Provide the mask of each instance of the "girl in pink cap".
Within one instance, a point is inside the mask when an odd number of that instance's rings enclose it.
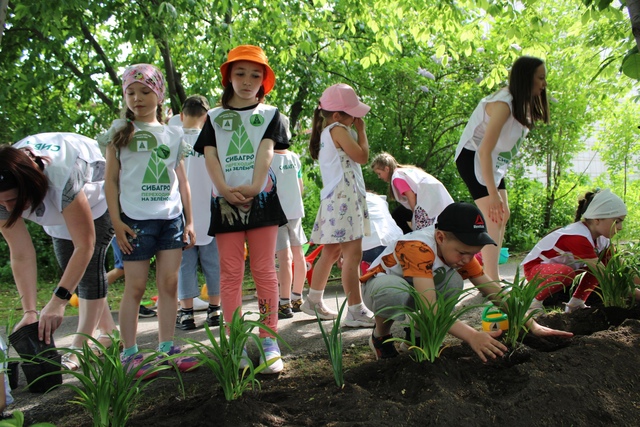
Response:
[[[209,235],[216,235],[220,257],[220,292],[224,319],[228,324],[232,319],[233,313],[242,306],[242,284],[245,266],[244,251],[245,240],[248,245],[251,272],[256,286],[259,308],[266,325],[277,332],[279,292],[274,260],[278,227],[287,223],[287,218],[281,207],[276,190],[276,178],[270,167],[274,151],[288,148],[289,144],[286,128],[277,108],[264,104],[264,98],[275,85],[275,76],[262,49],[251,45],[242,45],[231,50],[225,63],[220,67],[224,89],[220,106],[209,111],[207,119],[194,148],[205,155],[206,166],[213,183]],[[282,371],[284,366],[277,340],[263,328],[259,332],[264,353],[260,358],[260,366],[267,361],[267,366],[259,372],[273,374]],[[244,357],[241,367],[248,363],[248,357]]]
[[[116,120],[106,134],[98,138],[99,144],[107,143],[105,192],[117,244],[123,255],[125,275],[125,289],[121,304],[119,321],[124,348],[121,358],[126,370],[136,372],[136,377],[145,376],[150,365],[144,363],[145,357],[138,352],[136,341],[139,305],[144,293],[149,272],[151,257],[156,256],[156,275],[158,295],[158,351],[170,355],[180,353],[180,348],[173,345],[177,304],[177,282],[183,248],[190,248],[196,243],[192,220],[190,191],[183,160],[187,147],[184,141],[182,128],[163,125],[164,76],[156,67],[148,64],[135,64],[126,69],[122,77],[125,102],[124,119]],[[192,369],[197,364],[194,357],[172,358],[172,363],[182,372]]]
[[[315,266],[308,296],[300,309],[305,313],[328,320],[337,318],[338,313],[326,306],[323,301],[323,293],[333,264],[343,255],[342,284],[348,299],[348,311],[343,324],[350,327],[374,327],[374,315],[362,302],[359,278],[359,266],[362,256],[362,238],[370,233],[369,217],[366,201],[366,192],[360,164],[368,163],[369,148],[363,117],[371,108],[361,102],[353,89],[347,84],[336,84],[326,89],[320,99],[320,104],[314,113],[310,146],[310,155],[319,162],[322,178],[321,202],[312,231],[311,242],[325,245]]]

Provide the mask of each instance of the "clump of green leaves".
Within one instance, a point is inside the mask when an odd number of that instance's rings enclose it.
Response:
[[[165,355],[156,351],[144,351],[145,359],[140,365],[127,372],[120,359],[120,340],[118,331],[114,331],[112,338],[112,345],[107,347],[95,338],[88,336],[81,349],[63,349],[76,355],[79,361],[80,367],[77,371],[62,369],[62,373],[73,376],[80,382],[80,386],[67,382],[60,385],[69,388],[77,394],[72,402],[84,407],[89,413],[95,427],[121,426],[125,425],[131,413],[133,405],[144,389],[158,378],[147,380],[162,370],[173,369],[169,364],[160,365],[156,363],[158,357]],[[152,366],[143,375],[136,379],[136,374],[143,366],[148,364]],[[100,351],[95,351],[93,346]]]
[[[440,355],[442,350],[442,344],[453,324],[466,312],[480,306],[478,305],[470,305],[454,310],[459,301],[472,291],[472,289],[464,290],[459,289],[447,290],[443,292],[436,291],[436,300],[433,304],[428,301],[412,286],[407,284],[402,287],[395,288],[408,293],[415,303],[415,309],[405,306],[396,306],[384,308],[379,312],[381,313],[387,310],[399,311],[408,316],[411,340],[399,338],[391,338],[391,340],[406,343],[412,351],[412,358],[418,362],[428,361],[433,363]],[[420,335],[420,346],[416,345],[415,335]]]
[[[276,362],[278,358],[267,361],[259,335],[253,332],[254,328],[263,329],[273,335],[275,340],[279,338],[277,333],[260,321],[251,320],[244,318],[252,312],[248,312],[240,315],[240,306],[233,314],[231,322],[226,324],[222,321],[219,330],[219,343],[209,327],[205,324],[206,333],[209,340],[208,344],[193,340],[187,340],[198,352],[197,356],[200,360],[200,364],[210,369],[220,384],[226,400],[230,401],[240,398],[244,392],[255,387],[260,388],[260,383],[256,377],[256,375],[272,364]],[[265,362],[254,368],[251,361],[243,351],[249,341],[253,341]],[[228,330],[229,336],[225,332],[225,326]]]
[[[541,287],[540,284],[545,280],[537,275],[528,282],[525,277],[520,277],[520,271],[517,269],[513,282],[503,281],[501,282],[507,285],[496,295],[501,301],[500,306],[508,315],[509,324],[505,339],[506,344],[512,349],[517,348],[529,331],[527,324],[533,317],[539,313],[542,309],[530,309],[531,304],[535,297],[542,291],[548,287],[556,285],[561,282],[551,282]]]
[[[340,388],[344,388],[343,357],[343,351],[342,330],[340,325],[340,321],[343,312],[348,300],[345,298],[339,309],[337,319],[333,319],[331,331],[327,333],[323,325],[322,320],[316,311],[317,320],[326,346],[336,385]]]
[[[638,265],[640,258],[632,246],[630,249],[619,250],[612,254],[606,265],[600,261],[596,267],[588,266],[590,273],[594,275],[599,285],[594,291],[602,300],[604,307],[614,307],[629,308],[633,306],[635,302],[633,295],[637,285],[635,281],[640,275]],[[602,251],[600,258],[601,261],[607,251]]]
[[[20,411],[12,411],[12,418],[3,420],[0,420],[0,427],[24,427],[24,414]],[[55,427],[55,425],[50,423],[40,423],[34,424],[30,427]]]

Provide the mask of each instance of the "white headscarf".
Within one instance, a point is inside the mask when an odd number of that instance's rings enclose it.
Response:
[[[615,218],[627,215],[627,208],[621,198],[611,192],[610,189],[605,189],[596,193],[587,208],[582,217],[586,219],[598,219]]]

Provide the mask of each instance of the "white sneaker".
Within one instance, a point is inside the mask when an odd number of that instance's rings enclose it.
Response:
[[[268,362],[274,361],[259,373],[266,374],[276,374],[281,372],[284,368],[284,364],[281,357],[281,353],[278,345],[277,340],[267,337],[262,340],[262,344],[265,355],[264,359],[260,355],[259,365],[266,363],[265,360]]]
[[[321,301],[318,303],[311,302],[309,298],[307,298],[300,307],[301,311],[307,314],[316,317],[316,309],[318,316],[321,320],[333,320],[338,317],[338,313],[332,310],[325,305],[323,301]]]
[[[583,303],[577,305],[573,305],[565,304],[565,313],[571,313],[578,310],[591,308],[588,306],[583,302]]]
[[[373,312],[368,309],[369,308],[363,307],[365,308],[358,313],[353,313],[348,308],[345,318],[343,322],[343,326],[357,328],[366,328],[375,327],[375,317]]]
[[[197,297],[193,299],[193,310],[196,311],[204,311],[208,309],[209,305],[208,303]]]
[[[239,370],[243,371],[244,369],[248,368],[251,361],[248,355],[246,348],[243,348],[242,353],[242,357],[239,363]]]

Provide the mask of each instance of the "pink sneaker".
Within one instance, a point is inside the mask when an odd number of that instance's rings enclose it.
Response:
[[[198,362],[198,358],[188,355],[175,358],[171,358],[170,360],[161,360],[159,364],[170,364],[174,366],[178,371],[183,372],[189,372],[196,369]],[[167,354],[167,356],[173,356],[182,353],[181,348],[177,346],[172,346],[170,350]]]
[[[158,374],[158,372],[149,373],[148,371],[152,368],[152,364],[148,363],[144,364],[145,358],[143,354],[138,353],[133,355],[126,357],[121,356],[121,363],[126,372],[129,373],[135,371],[135,378],[139,378],[143,377],[144,380],[154,379]]]

